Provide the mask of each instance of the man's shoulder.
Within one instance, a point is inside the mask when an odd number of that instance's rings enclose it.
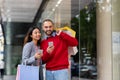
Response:
[[[47,40],[48,39],[43,39],[42,41],[41,39],[41,44],[45,43]]]

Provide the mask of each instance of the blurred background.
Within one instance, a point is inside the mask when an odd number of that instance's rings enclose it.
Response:
[[[0,61],[4,61],[5,66],[4,67],[5,71],[4,72],[4,79],[7,80],[15,80],[16,71],[17,65],[21,63],[21,59],[23,44],[23,40],[27,31],[29,27],[34,26],[39,26],[41,29],[41,23],[44,19],[48,18],[53,20],[55,23],[55,27],[58,28],[62,28],[66,26],[72,29],[76,32],[75,36],[79,42],[79,45],[77,46],[78,52],[74,55],[70,55],[70,80],[98,80],[96,79],[103,80],[120,80],[119,73],[120,75],[119,55],[120,57],[120,30],[119,26],[120,22],[119,13],[120,13],[119,8],[120,4],[119,6],[120,1],[118,0],[0,0]]]

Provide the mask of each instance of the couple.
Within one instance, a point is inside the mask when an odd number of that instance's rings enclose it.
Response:
[[[54,24],[52,20],[48,19],[47,19],[43,21],[42,26],[42,30],[44,31],[45,35],[44,34],[44,38],[41,42],[41,33],[39,28],[38,27],[34,27],[30,28],[24,40],[24,45],[22,55],[22,63],[24,63],[28,65],[32,65],[36,66],[45,63],[46,65],[46,80],[68,80],[69,75],[68,70],[69,63],[68,58],[68,46],[74,46],[78,45],[78,43],[76,39],[59,30],[55,31],[54,28]],[[43,51],[43,54],[39,54],[41,53],[37,51],[40,49],[44,50]],[[42,63],[41,62],[42,59]],[[42,77],[41,75],[40,77]],[[40,80],[42,80],[41,78]],[[50,43],[51,42],[53,43]]]

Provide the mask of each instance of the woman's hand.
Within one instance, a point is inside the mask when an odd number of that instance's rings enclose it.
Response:
[[[44,55],[38,52],[36,53],[35,54],[35,59],[39,59]]]

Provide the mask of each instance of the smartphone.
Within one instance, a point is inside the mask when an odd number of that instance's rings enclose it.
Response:
[[[43,54],[43,50],[42,49],[38,49],[38,52],[41,54]]]
[[[48,41],[48,46],[53,46],[53,41],[49,42]]]

